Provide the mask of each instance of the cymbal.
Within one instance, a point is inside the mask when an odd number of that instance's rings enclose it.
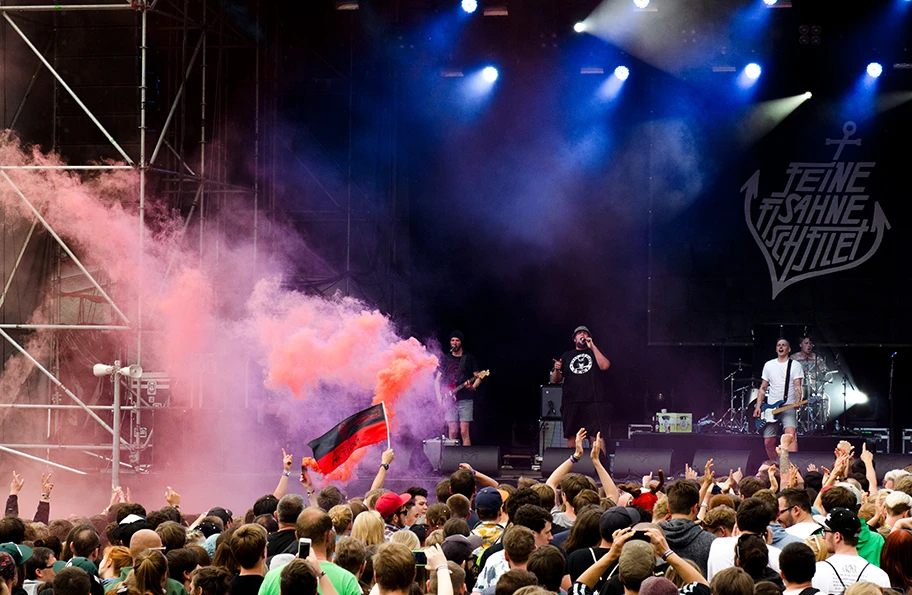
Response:
[[[752,367],[752,365],[748,363],[740,361],[736,362],[727,362],[726,365],[731,366],[735,366],[739,367],[748,368]]]

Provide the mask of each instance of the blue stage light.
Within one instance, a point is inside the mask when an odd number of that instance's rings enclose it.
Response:
[[[635,6],[640,9],[644,9],[648,7],[650,0],[633,0]]]
[[[760,65],[755,63],[751,63],[746,66],[744,70],[744,74],[750,79],[755,80],[759,78],[762,71]]]
[[[471,13],[475,12],[478,6],[477,0],[462,0],[461,5],[462,9],[467,13]]]
[[[492,83],[496,81],[499,75],[498,70],[492,66],[488,66],[483,69],[482,74],[483,78],[488,82]]]
[[[614,70],[614,74],[619,80],[624,81],[628,78],[630,73],[629,69],[625,66],[619,66]]]
[[[580,33],[584,32],[586,28],[584,22],[576,22],[573,27],[575,32]]]
[[[876,78],[882,75],[883,69],[882,65],[876,62],[871,62],[873,63],[868,64],[866,70],[868,76],[872,78]]]

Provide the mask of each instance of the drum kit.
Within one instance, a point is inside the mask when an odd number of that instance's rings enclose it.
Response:
[[[836,370],[828,371],[825,360],[815,354],[806,359],[795,359],[804,367],[803,398],[808,400],[808,404],[798,409],[798,435],[808,435],[825,433],[827,424],[830,418],[830,400],[825,391],[826,385],[831,383]],[[740,361],[725,363],[736,369],[723,380],[729,390],[730,408],[711,426],[710,431],[740,434],[755,433],[753,416],[762,380],[756,377],[737,377],[744,371],[751,368],[751,364]]]

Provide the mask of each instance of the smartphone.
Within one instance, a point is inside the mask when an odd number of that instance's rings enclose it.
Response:
[[[648,535],[645,530],[637,530],[631,538],[631,539],[635,540],[639,540],[649,542],[651,541]]]
[[[311,538],[300,538],[298,544],[298,550],[297,557],[300,559],[304,559],[308,558],[310,553],[311,547]]]
[[[419,550],[413,550],[414,560],[416,566],[422,567],[426,566],[427,562],[426,552]]]

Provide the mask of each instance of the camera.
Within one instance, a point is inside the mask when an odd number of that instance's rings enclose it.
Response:
[[[416,566],[422,567],[426,566],[427,562],[427,557],[425,552],[420,550],[413,550],[414,560]]]

